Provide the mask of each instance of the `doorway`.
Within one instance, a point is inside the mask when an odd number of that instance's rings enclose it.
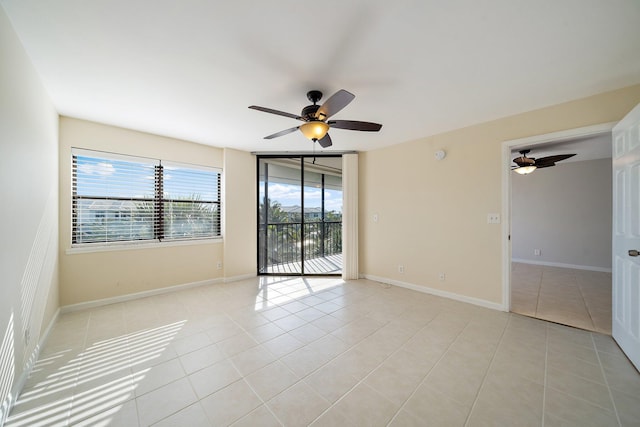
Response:
[[[604,124],[584,128],[510,141],[503,143],[503,232],[504,236],[503,257],[503,296],[506,309],[520,314],[605,333],[611,334],[611,250],[603,247],[611,238],[610,218],[609,225],[603,223],[597,243],[587,244],[581,241],[594,237],[591,229],[581,234],[580,227],[570,222],[584,222],[588,208],[573,206],[581,203],[576,193],[563,194],[559,184],[553,187],[552,178],[563,176],[576,176],[588,166],[599,164],[603,168],[604,177],[610,179],[611,159],[603,160],[582,156],[583,162],[577,162],[557,168],[535,171],[531,176],[515,177],[511,171],[512,159],[519,149],[530,148],[535,157],[560,153],[550,152],[557,148],[570,152],[583,151],[596,142],[611,149],[610,135],[613,124]],[[604,207],[610,215],[610,189],[606,188],[609,200]],[[586,253],[595,249],[600,250],[599,257]],[[565,233],[571,235],[563,242],[560,237]],[[526,228],[523,223],[531,220],[531,228]],[[534,181],[541,184],[535,193]],[[595,195],[587,195],[586,199],[595,200]],[[546,199],[544,191],[553,193]],[[595,141],[603,136],[607,140]],[[548,218],[549,226],[544,223]],[[600,259],[600,265],[594,258]]]
[[[260,155],[257,157],[258,215],[257,233],[258,245],[257,263],[259,275],[342,275],[342,155]]]

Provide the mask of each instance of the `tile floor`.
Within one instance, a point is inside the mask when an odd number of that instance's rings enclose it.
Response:
[[[500,312],[365,280],[344,282],[334,279],[268,277],[198,288],[61,315],[8,421],[7,426],[283,426],[628,426],[640,424],[640,376],[609,336],[580,330],[510,313]]]
[[[612,322],[612,302],[611,273],[534,265],[513,262],[512,267],[512,275],[511,308],[513,312],[601,333],[611,334]]]

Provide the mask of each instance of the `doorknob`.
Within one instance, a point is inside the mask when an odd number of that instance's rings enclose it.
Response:
[[[640,251],[633,249],[632,249],[628,251],[628,255],[632,257],[636,257],[640,255]]]

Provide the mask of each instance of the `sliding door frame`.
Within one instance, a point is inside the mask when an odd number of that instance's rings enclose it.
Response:
[[[263,254],[261,249],[267,251],[266,242],[264,248],[261,248],[260,243],[261,233],[260,229],[261,225],[265,225],[265,229],[269,222],[268,213],[268,206],[265,200],[261,200],[260,186],[261,178],[260,164],[261,160],[270,159],[299,159],[300,163],[301,215],[301,237],[304,241],[305,233],[305,199],[304,195],[305,171],[305,164],[304,160],[308,158],[342,158],[343,153],[322,154],[302,153],[298,154],[289,153],[285,154],[256,154],[256,178],[257,198],[256,209],[257,225],[256,230],[257,254],[257,275],[262,276],[341,276],[343,273],[309,274],[305,273],[305,263],[306,261],[305,244],[300,244],[301,266],[300,273],[270,273],[265,271],[261,272],[261,257],[266,265],[267,258],[266,253]],[[325,181],[324,174],[322,174],[322,184],[321,207],[322,225],[324,231],[325,229]],[[266,165],[264,198],[268,200],[269,196],[268,189],[268,165]],[[262,201],[267,211],[264,220],[266,224],[261,224],[260,213],[260,208]],[[320,243],[324,246],[324,235]]]

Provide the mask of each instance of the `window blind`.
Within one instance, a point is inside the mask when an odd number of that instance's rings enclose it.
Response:
[[[74,149],[72,155],[72,244],[108,244],[113,242],[167,240],[208,238],[220,236],[220,189],[221,171],[217,169],[173,163],[164,163],[160,160],[140,158]]]

